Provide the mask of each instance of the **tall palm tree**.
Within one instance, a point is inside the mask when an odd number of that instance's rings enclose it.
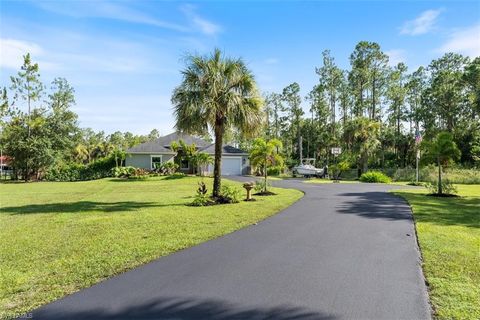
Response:
[[[209,56],[187,56],[186,67],[182,72],[183,78],[182,82],[173,92],[172,100],[177,130],[189,133],[202,135],[207,134],[209,129],[213,130],[215,138],[214,175],[213,194],[214,199],[220,197],[221,181],[221,158],[224,133],[226,129],[235,128],[247,136],[252,135],[260,129],[263,121],[262,100],[258,92],[254,76],[241,59],[226,58],[218,48]]]

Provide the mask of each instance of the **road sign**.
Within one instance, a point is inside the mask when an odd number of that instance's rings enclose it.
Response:
[[[341,152],[341,148],[339,147],[335,147],[331,148],[331,153],[336,156],[340,154]]]

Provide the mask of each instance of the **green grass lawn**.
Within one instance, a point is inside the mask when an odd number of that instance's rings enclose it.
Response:
[[[153,178],[143,181],[132,181],[116,179],[107,179],[83,182],[5,183],[0,185],[0,318],[15,316],[80,289],[90,286],[102,280],[160,257],[247,226],[272,215],[302,197],[300,190],[275,189],[277,196],[257,197],[257,201],[206,207],[190,207],[184,205],[192,201],[199,178],[187,177],[182,179],[168,180],[161,178]],[[242,186],[242,184],[223,180],[225,184]],[[205,182],[211,187],[213,180],[205,177]]]
[[[438,198],[425,196],[426,189],[411,189],[395,191],[395,193],[407,199],[413,209],[418,237],[423,259],[423,269],[429,285],[430,299],[433,305],[437,318],[442,319],[480,319],[480,185],[457,185],[461,198]]]

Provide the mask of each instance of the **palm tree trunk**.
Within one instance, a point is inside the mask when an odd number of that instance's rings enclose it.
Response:
[[[224,124],[223,120],[217,117],[214,131],[215,133],[215,145],[214,168],[214,172],[213,195],[214,198],[220,197],[221,183],[221,162],[222,150],[223,138]]]

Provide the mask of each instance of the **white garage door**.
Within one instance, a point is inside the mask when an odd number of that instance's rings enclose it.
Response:
[[[241,165],[242,161],[240,157],[223,157],[222,160],[222,166],[221,171],[222,175],[240,175],[242,174],[241,169]]]

